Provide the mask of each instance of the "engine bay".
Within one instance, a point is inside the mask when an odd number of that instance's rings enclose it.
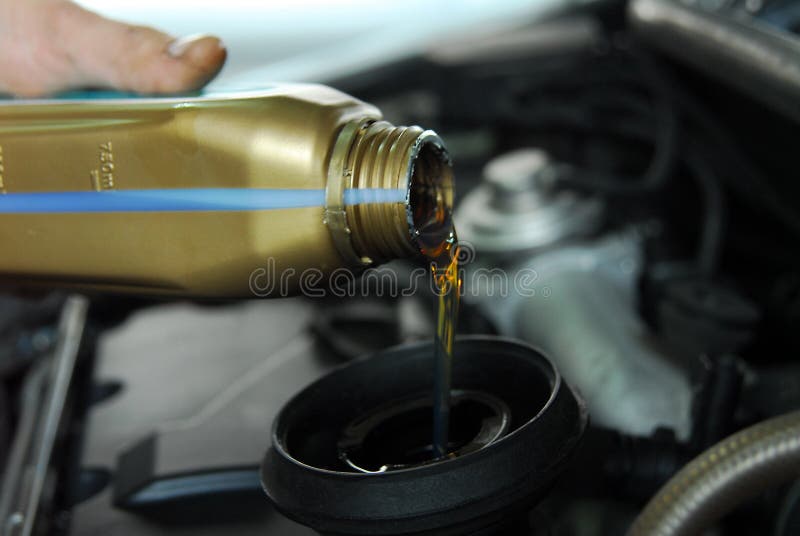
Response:
[[[499,528],[377,529],[382,513],[349,529],[351,534],[505,534],[587,536],[655,533],[627,531],[651,498],[687,464],[738,431],[800,408],[800,249],[800,187],[794,177],[800,91],[800,12],[792,2],[634,0],[570,4],[514,31],[450,39],[419,56],[325,83],[376,105],[392,123],[431,127],[445,140],[453,159],[456,181],[455,215],[464,277],[455,358],[480,353],[485,336],[527,344],[558,371],[540,382],[521,368],[493,378],[463,373],[467,385],[490,381],[499,401],[464,392],[456,396],[452,419],[464,427],[464,450],[493,429],[518,439],[521,423],[499,424],[512,402],[562,380],[574,397],[536,429],[525,448],[559,461],[535,466],[522,481],[535,487],[511,509],[485,514],[515,521]],[[360,364],[363,357],[432,340],[436,326],[436,289],[411,261],[394,261],[360,279],[356,289],[272,300],[179,302],[99,294],[82,297],[60,292],[31,295],[5,294],[0,301],[1,370],[0,447],[4,460],[0,512],[6,534],[222,534],[317,535],[267,502],[262,462],[273,438],[273,422],[287,403],[318,379],[321,423],[342,419],[359,395],[346,378],[319,380]],[[789,536],[800,533],[800,485],[797,460],[742,486],[765,491],[741,498],[722,484],[707,489],[719,517],[697,507],[696,534]],[[349,433],[359,439],[347,463],[379,472],[386,464],[369,456],[368,442],[409,472],[409,438],[398,432],[363,432],[352,418]],[[510,476],[498,465],[466,473],[461,491],[486,489]],[[385,386],[370,376],[377,394],[420,376],[397,371],[386,358]],[[360,501],[404,510],[404,495],[369,491]],[[323,426],[307,416],[291,424],[310,446]],[[497,347],[494,363],[520,351]],[[442,501],[455,492],[436,480]],[[460,502],[478,507],[477,498],[465,495]]]

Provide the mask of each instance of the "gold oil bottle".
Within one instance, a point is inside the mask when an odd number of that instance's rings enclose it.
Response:
[[[451,226],[450,219],[432,218],[433,214],[452,208],[452,174],[447,153],[439,137],[418,127],[396,127],[382,120],[378,109],[330,88],[313,85],[288,85],[252,94],[171,98],[0,102],[0,281],[16,284],[52,284],[163,295],[236,297],[251,295],[251,274],[270,258],[277,273],[315,268],[326,274],[339,267],[361,268],[388,260],[418,254],[423,248],[419,237],[446,236],[449,229],[421,229],[432,221]]]

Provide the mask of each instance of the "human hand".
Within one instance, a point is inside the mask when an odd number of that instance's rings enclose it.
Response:
[[[106,19],[67,0],[0,0],[0,92],[31,98],[44,96],[70,89],[90,87],[109,88],[146,94],[174,93],[198,89],[213,79],[222,67],[226,57],[226,50],[217,37],[197,36],[177,40],[152,28],[130,25]]]

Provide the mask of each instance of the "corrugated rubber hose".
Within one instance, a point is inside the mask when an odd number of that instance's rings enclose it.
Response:
[[[629,529],[627,536],[697,536],[721,517],[745,500],[770,487],[800,476],[800,411],[796,411],[758,423],[738,432],[713,446],[693,460],[665,484],[646,506]]]

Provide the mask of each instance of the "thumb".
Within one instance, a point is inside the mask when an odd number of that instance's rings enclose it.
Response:
[[[99,86],[146,94],[183,92],[200,88],[212,80],[221,69],[226,58],[226,50],[218,38],[206,35],[198,35],[175,39],[164,33],[148,27],[130,25],[103,18],[74,4],[67,3],[62,21],[61,38],[62,44],[76,70],[71,86]]]

